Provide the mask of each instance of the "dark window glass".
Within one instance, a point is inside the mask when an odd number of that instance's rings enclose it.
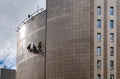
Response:
[[[97,55],[100,56],[101,54],[101,47],[97,47]]]
[[[114,42],[114,34],[112,33],[110,33],[110,42]]]
[[[101,6],[98,6],[97,9],[97,14],[100,15],[101,15]]]
[[[112,7],[110,7],[110,15],[114,15],[114,8]]]
[[[113,56],[114,54],[114,48],[112,47],[110,47],[110,56]]]
[[[97,21],[97,28],[101,28],[101,20],[99,18]]]
[[[112,69],[113,71],[114,67],[114,61],[110,61],[110,69]]]
[[[101,40],[101,33],[97,33],[97,41],[100,42]]]
[[[113,29],[114,27],[114,21],[112,20],[110,20],[110,29]]]
[[[101,79],[101,74],[97,74],[97,79]]]
[[[112,75],[114,74],[110,75],[110,79],[114,79],[114,75]]]
[[[97,60],[97,69],[100,69],[101,67],[101,60]]]

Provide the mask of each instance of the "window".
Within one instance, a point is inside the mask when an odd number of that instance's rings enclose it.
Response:
[[[101,79],[101,74],[97,74],[97,79]]]
[[[101,60],[97,60],[97,69],[100,69],[101,67]]]
[[[97,55],[100,56],[101,54],[101,47],[97,47]]]
[[[97,21],[97,28],[101,28],[101,20],[99,18]]]
[[[114,75],[112,75],[114,74],[110,75],[110,79],[114,79]]]
[[[97,41],[100,42],[101,40],[101,33],[97,33]]]
[[[114,27],[114,21],[112,20],[110,20],[110,29],[113,29]]]
[[[114,42],[114,34],[112,33],[110,33],[110,42]]]
[[[98,6],[97,9],[97,14],[100,15],[101,15],[101,6]]]
[[[114,68],[114,61],[110,61],[110,69],[113,70]]]
[[[110,47],[110,56],[113,56],[114,54],[114,48],[112,47]]]
[[[110,15],[114,15],[114,8],[112,7],[110,7]]]

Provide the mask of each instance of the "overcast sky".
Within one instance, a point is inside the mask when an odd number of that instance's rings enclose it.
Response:
[[[0,67],[4,67],[3,66],[8,68],[12,68],[12,69],[16,68],[15,65],[16,53],[17,47],[16,49],[17,42],[16,44],[17,38],[17,33],[15,31],[16,26],[26,18],[27,18],[27,15],[30,14],[35,13],[33,12],[37,10],[37,6],[39,6],[41,8],[45,8],[45,0],[0,0]]]

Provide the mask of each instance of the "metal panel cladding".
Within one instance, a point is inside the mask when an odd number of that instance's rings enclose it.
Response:
[[[42,41],[44,47],[45,45],[45,27],[46,23],[45,25],[46,15],[46,11],[45,11],[41,13],[40,13],[35,16],[30,18],[21,28],[18,33],[18,41],[17,48],[18,46],[17,55],[17,78],[15,79],[44,79],[44,57],[39,54],[34,54],[27,51],[27,47],[29,44],[33,44],[38,45],[39,41]]]
[[[94,54],[93,49],[94,51],[93,44],[93,36],[94,38],[93,29],[93,18],[94,20],[93,13],[93,0],[47,0],[47,53],[46,74],[47,72],[46,77],[48,79],[93,79],[93,63],[94,65],[93,58]]]

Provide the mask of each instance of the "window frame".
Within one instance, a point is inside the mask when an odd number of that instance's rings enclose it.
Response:
[[[101,15],[101,6],[98,6],[97,9],[97,15]]]
[[[110,56],[114,56],[114,47],[110,47]]]
[[[97,69],[101,69],[101,60],[97,60]]]
[[[97,48],[97,56],[101,56],[101,47],[99,45]]]
[[[112,73],[110,76],[110,79],[114,79],[114,75]]]
[[[101,19],[98,19],[97,22],[97,28],[101,28]]]
[[[114,20],[110,20],[110,29],[114,29]]]
[[[114,7],[112,5],[110,8],[110,15],[114,15]]]
[[[114,42],[114,33],[110,33],[110,42]]]
[[[97,33],[97,42],[101,42],[101,33]]]
[[[101,74],[97,74],[97,79],[101,79]]]
[[[110,62],[110,69],[113,70],[114,68],[114,61],[112,59]]]

